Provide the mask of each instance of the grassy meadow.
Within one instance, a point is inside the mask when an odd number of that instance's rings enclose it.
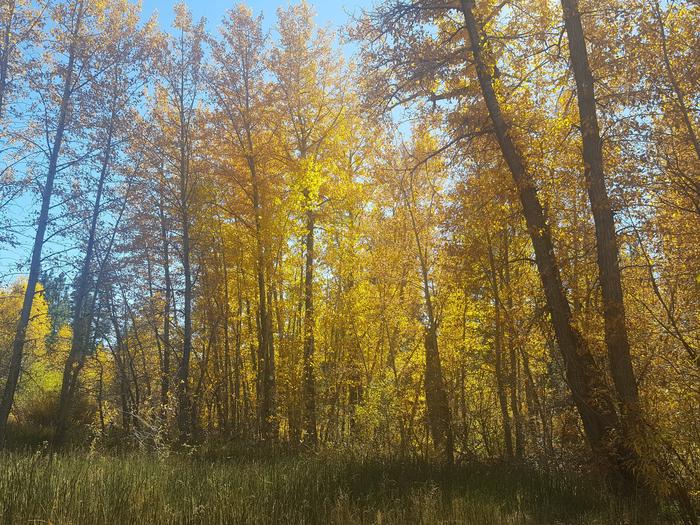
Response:
[[[618,524],[661,523],[665,521],[610,498],[603,490],[583,481],[502,466],[464,465],[448,471],[421,462],[354,458],[350,455],[289,455],[275,458],[209,458],[179,455],[160,456],[149,454],[110,455],[82,452],[56,454],[45,452],[2,452],[0,456],[0,512],[2,523],[65,524],[206,524],[265,523],[354,524],[454,523],[494,525],[539,524]]]

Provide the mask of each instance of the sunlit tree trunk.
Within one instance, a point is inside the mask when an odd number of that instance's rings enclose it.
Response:
[[[220,224],[220,247],[222,255],[221,260],[221,265],[223,284],[224,300],[223,309],[223,333],[224,337],[223,374],[224,376],[223,381],[224,391],[223,395],[224,421],[224,431],[229,432],[231,425],[231,400],[232,396],[231,359],[230,325],[231,321],[229,284],[228,265],[226,246],[223,237],[223,232]]]

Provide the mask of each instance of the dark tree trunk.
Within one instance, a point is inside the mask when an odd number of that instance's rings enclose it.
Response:
[[[192,280],[189,212],[186,208],[188,204],[183,201],[181,210],[182,232],[182,263],[184,278],[183,309],[183,346],[182,355],[178,366],[177,373],[178,415],[177,420],[180,433],[183,439],[191,434],[191,402],[189,388],[189,373],[192,348],[192,301],[193,297]],[[187,191],[183,189],[183,194]]]
[[[569,43],[570,59],[575,79],[583,147],[582,153],[584,170],[595,227],[598,269],[602,295],[605,336],[609,365],[621,411],[622,434],[620,438],[627,441],[626,446],[632,450],[644,450],[647,444],[653,441],[650,428],[645,422],[642,408],[640,404],[636,378],[633,367],[626,323],[621,274],[619,263],[619,249],[611,203],[606,189],[601,137],[598,120],[593,77],[589,62],[582,22],[577,0],[561,0],[565,27]],[[630,458],[630,465],[636,484],[642,489],[652,491],[653,496],[659,494],[658,486],[663,478],[667,478],[673,488],[673,494],[684,512],[695,522],[695,514],[685,489],[656,458],[647,456],[644,452],[635,452]],[[674,83],[675,92],[696,151],[700,156],[700,145],[694,135],[692,126],[684,109],[684,99],[679,87]],[[669,73],[670,69],[665,41],[662,37],[664,57]]]
[[[79,371],[82,367],[83,359],[87,353],[92,321],[91,310],[88,306],[90,291],[94,284],[92,276],[93,253],[95,248],[97,228],[105,182],[109,171],[113,133],[116,115],[116,109],[113,105],[98,183],[85,252],[76,288],[72,318],[72,335],[70,352],[64,367],[61,386],[54,442],[58,445],[62,444],[70,417],[70,413],[72,402],[71,395],[75,388]]]
[[[306,221],[304,289],[304,318],[303,363],[303,394],[305,443],[313,447],[317,444],[316,401],[315,378],[315,365],[314,361],[315,343],[314,337],[315,321],[313,295],[314,265],[314,238],[315,218],[313,210],[308,210]]]
[[[170,334],[171,314],[170,314],[172,298],[172,284],[170,272],[170,243],[168,235],[169,228],[165,213],[165,206],[163,194],[163,185],[160,183],[159,192],[159,204],[158,209],[162,250],[164,278],[165,287],[163,301],[163,320],[162,343],[163,348],[160,375],[161,373],[160,391],[161,417],[165,420],[170,393],[170,358],[172,350]]]
[[[257,169],[254,159],[249,156],[248,163],[251,179],[256,244],[256,273],[258,292],[258,324],[259,336],[258,359],[258,391],[259,421],[262,437],[266,442],[272,442],[277,439],[278,429],[276,410],[275,364],[273,328],[269,296],[269,287],[266,278],[267,259],[263,237],[262,210],[262,204]]]
[[[428,421],[434,443],[443,461],[448,465],[452,465],[454,461],[454,446],[450,410],[441,364],[440,354],[439,354],[436,323],[432,321],[426,329],[424,342],[426,363],[424,383],[426,398]]]
[[[84,10],[82,1],[77,7],[65,75],[58,118],[56,125],[56,131],[50,153],[47,177],[42,194],[42,202],[32,252],[29,274],[20,317],[17,325],[13,343],[7,378],[0,404],[0,445],[5,441],[8,418],[11,410],[21,370],[25,340],[36,288],[41,268],[42,252],[46,230],[48,225],[52,194],[61,149],[68,118],[73,90],[74,71],[78,45],[77,39],[81,27]]]
[[[617,393],[625,414],[630,410],[637,412],[639,403],[637,385],[630,354],[630,349],[625,321],[625,313],[619,263],[619,252],[612,208],[605,184],[602,144],[596,111],[593,78],[590,68],[577,0],[562,0],[565,26],[569,42],[571,62],[576,82],[583,148],[584,172],[595,225],[597,259],[603,302],[603,313],[605,329],[605,338],[611,372]]]
[[[513,441],[510,415],[508,409],[508,398],[506,388],[506,380],[503,361],[503,331],[502,311],[499,287],[499,274],[496,264],[490,235],[487,234],[489,244],[488,249],[488,255],[490,271],[489,280],[491,284],[493,298],[494,312],[494,363],[497,391],[503,427],[503,433],[506,456],[510,461],[513,457]]]
[[[510,136],[509,126],[504,117],[494,88],[492,75],[482,55],[481,33],[473,13],[474,0],[460,0],[460,6],[464,17],[470,45],[481,89],[502,154],[510,170],[519,193],[523,213],[535,253],[536,263],[544,291],[556,338],[564,360],[567,380],[584,426],[586,437],[610,478],[617,486],[631,488],[634,484],[634,476],[628,465],[628,460],[635,454],[615,437],[620,424],[614,405],[592,355],[583,338],[574,327],[570,307],[563,287],[547,218],[540,202],[533,177],[527,169],[524,157]]]
[[[177,371],[177,422],[181,440],[185,440],[190,437],[192,430],[192,402],[189,381],[193,336],[192,312],[193,292],[193,285],[191,261],[191,239],[190,230],[191,226],[190,207],[192,200],[193,185],[191,180],[190,165],[191,156],[190,121],[184,114],[184,109],[181,105],[180,112],[180,134],[178,142],[179,154],[179,196],[178,201],[182,239],[182,246],[181,261],[184,280],[183,301],[183,331],[182,354],[179,361]],[[181,91],[184,87],[180,86]]]
[[[511,286],[510,245],[509,230],[506,226],[503,232],[503,257],[504,283],[506,299],[505,303],[508,331],[508,343],[509,363],[510,369],[508,379],[510,390],[510,401],[513,418],[513,422],[515,443],[515,458],[519,460],[523,458],[524,454],[525,441],[523,431],[523,424],[520,406],[519,385],[519,379],[518,374],[519,366],[516,349],[517,339],[516,329],[513,318],[513,298]]]
[[[434,445],[442,459],[447,465],[452,465],[454,461],[454,441],[450,408],[442,369],[438,343],[438,323],[435,314],[430,283],[428,254],[422,243],[413,207],[413,196],[409,197],[402,184],[402,188],[410,216],[412,231],[416,245],[427,320],[424,337],[425,361],[424,387],[426,397],[427,419]]]

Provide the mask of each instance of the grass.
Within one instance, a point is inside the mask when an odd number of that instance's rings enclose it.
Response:
[[[2,452],[0,456],[0,523],[93,524],[204,524],[268,523],[351,524],[457,523],[493,525],[508,524],[642,524],[644,515],[606,496],[603,491],[580,480],[549,476],[522,469],[480,465],[459,467],[448,472],[427,463],[354,458],[326,454],[284,457],[276,459],[224,459],[211,460],[175,455],[162,458],[141,454],[114,456],[77,452],[62,454]],[[647,523],[662,523],[657,519],[647,518]]]

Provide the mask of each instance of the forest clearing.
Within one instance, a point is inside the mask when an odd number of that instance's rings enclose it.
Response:
[[[0,0],[0,523],[237,523],[698,524],[700,507],[700,31],[698,0],[353,0],[330,2],[119,0]]]

